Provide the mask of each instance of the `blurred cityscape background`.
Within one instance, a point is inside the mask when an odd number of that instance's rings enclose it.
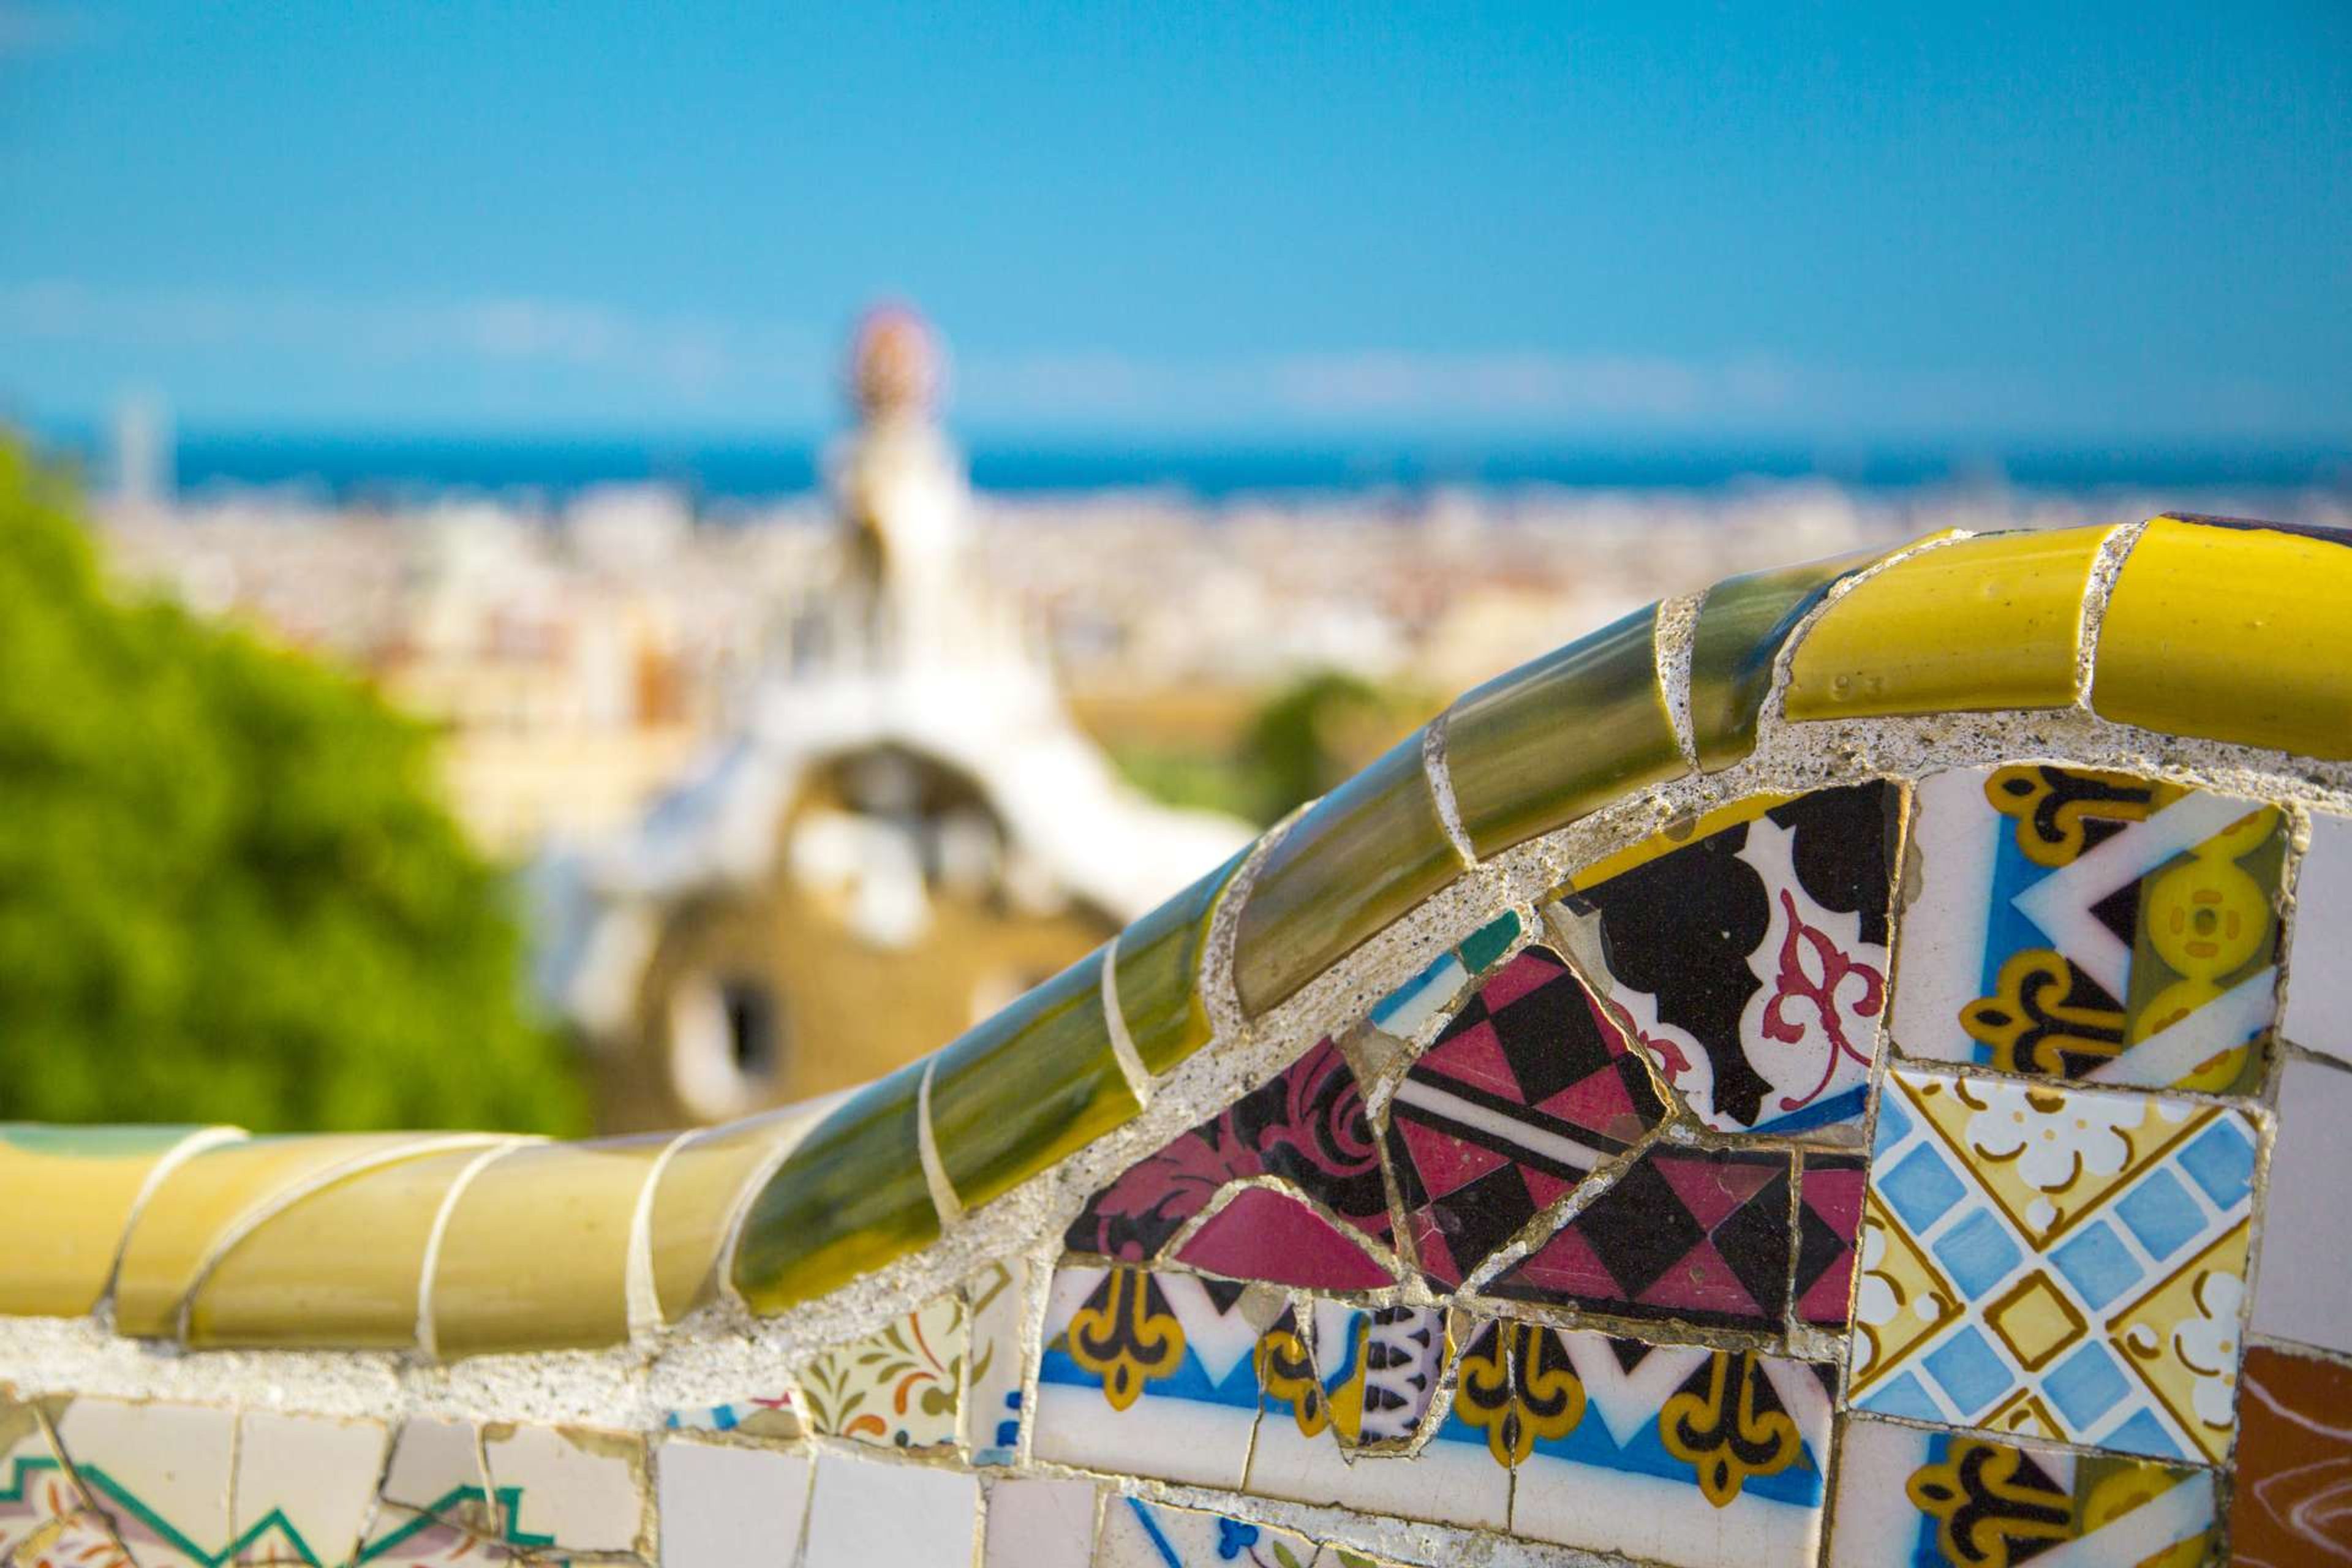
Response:
[[[2352,525],[2352,17],[2327,4],[1914,15],[1836,4],[1774,18],[1695,5],[1218,14],[874,7],[754,20],[719,10],[152,6],[0,0],[0,1117],[629,1131],[722,1118],[845,1088],[929,1048],[1091,948],[1479,681],[1634,606],[1739,571],[1949,528],[2040,527],[2189,509]]]

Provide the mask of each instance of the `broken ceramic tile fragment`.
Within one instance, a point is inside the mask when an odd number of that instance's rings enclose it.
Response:
[[[814,1432],[887,1448],[925,1449],[955,1444],[958,1436],[960,1394],[967,1350],[967,1322],[962,1300],[952,1294],[937,1299],[860,1339],[818,1354],[801,1369],[797,1388]]]
[[[2040,1442],[2002,1440],[1853,1416],[1841,1433],[1834,1535],[1824,1568],[1910,1568],[1914,1565],[2046,1560],[2108,1563],[2203,1563],[2219,1521],[2213,1472],[2147,1460],[2079,1452]]]
[[[2257,1567],[2352,1559],[2352,1517],[2341,1505],[2346,1487],[2352,1482],[2352,1370],[2340,1361],[2306,1356],[2260,1345],[2249,1349],[2243,1364],[2240,1432],[2235,1455],[2237,1486],[2230,1522],[2235,1562]]]
[[[1892,784],[1870,783],[1790,796],[1752,795],[1600,861],[1574,876],[1559,913],[1570,928],[1588,933],[1577,949],[1594,985],[1695,1116],[1711,1129],[1853,1143],[1858,1135],[1888,993],[1888,900],[1903,791]]]
[[[1095,1568],[1224,1568],[1231,1563],[1256,1568],[1312,1568],[1318,1561],[1316,1544],[1303,1537],[1270,1525],[1129,1497],[1112,1497],[1105,1502],[1094,1562]]]
[[[1936,773],[1917,785],[1912,826],[1916,879],[1899,921],[1901,979],[1892,1028],[1904,1056],[1988,1065],[2003,1070],[2121,1085],[2243,1094],[2260,1087],[2277,1004],[2279,932],[2288,822],[2276,808],[2117,773],[2033,763]]]
[[[1364,1239],[1384,1243],[1391,1225],[1378,1151],[1360,1089],[1342,1051],[1326,1038],[1276,1077],[1132,1167],[1092,1197],[1065,1236],[1070,1250],[1135,1261],[1153,1260],[1186,1225],[1232,1184],[1271,1177],[1322,1205]],[[1253,1200],[1241,1217],[1310,1233],[1326,1223]],[[1238,1263],[1264,1254],[1252,1237],[1228,1235],[1224,1257]]]
[[[645,1439],[638,1434],[545,1426],[505,1424],[486,1425],[481,1435],[482,1453],[490,1488],[517,1538],[536,1540],[562,1552],[637,1553],[645,1550],[646,1456]]]
[[[336,1419],[248,1409],[239,1416],[232,1499],[232,1533],[235,1563],[250,1565],[299,1563],[339,1564],[351,1561],[373,1514],[390,1437],[383,1423],[363,1417]]]
[[[967,1382],[960,1405],[962,1445],[974,1465],[1012,1465],[1017,1461],[1024,1416],[1025,1330],[1030,1317],[1032,1268],[1025,1258],[1016,1258],[986,1266],[965,1288],[969,1326]]]
[[[2257,1131],[2242,1111],[2135,1091],[2038,1088],[2019,1080],[1898,1069],[1888,1073],[1872,1158],[1848,1393],[1853,1406],[1914,1420],[2080,1443],[2158,1458],[2208,1460],[2226,1454],[2234,1410]]]
[[[876,1563],[967,1563],[972,1559],[978,1530],[981,1493],[976,1476],[918,1465],[857,1461],[827,1453],[815,1460],[801,1568],[869,1568]]]
[[[1510,1527],[1520,1537],[1702,1568],[1743,1568],[1748,1564],[1811,1564],[1825,1494],[1834,1368],[1745,1352],[1671,1345],[1529,1325],[1518,1331],[1516,1414],[1525,1424]]]
[[[1422,1274],[1438,1289],[1455,1287],[1546,1207],[1597,1169],[1620,1157],[1658,1121],[1664,1109],[1640,1058],[1555,952],[1530,946],[1496,970],[1477,987],[1407,1073],[1391,1105],[1387,1151],[1402,1201],[1411,1245]]]
[[[1251,1321],[1252,1299],[1242,1285],[1123,1266],[1108,1268],[1066,1268],[1056,1271],[1049,1296],[1033,1442],[1035,1457],[1088,1469],[1237,1489],[1243,1479],[1260,1400],[1253,1356],[1260,1328]]]
[[[656,1452],[663,1568],[734,1568],[754,1562],[793,1563],[797,1557],[809,1493],[811,1461],[806,1456],[680,1438],[667,1441]]]
[[[1094,1560],[1100,1496],[1096,1483],[1078,1479],[997,1478],[986,1483],[983,1508],[983,1536],[979,1568],[1088,1568]]]
[[[2251,1324],[2256,1332],[2341,1353],[2352,1353],[2352,1299],[2346,1283],[2352,1279],[2352,1243],[2340,1209],[2352,1179],[2352,1071],[2321,1060],[2294,1057],[2286,1062],[2278,1090],[2278,1117],[2263,1199],[2265,1237]],[[2233,1147],[2217,1144],[2212,1152],[2231,1156],[2226,1168],[2216,1162],[2208,1168],[2227,1183],[2249,1180],[2253,1173],[2241,1170]]]

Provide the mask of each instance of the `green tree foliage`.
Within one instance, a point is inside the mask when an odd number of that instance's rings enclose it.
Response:
[[[0,1117],[55,1121],[224,1121],[257,1130],[463,1125],[568,1131],[583,1121],[585,1098],[560,1042],[526,1018],[519,977],[519,934],[501,880],[467,845],[431,792],[429,737],[351,679],[162,602],[123,602],[104,584],[64,486],[0,439]]]
[[[1438,705],[1418,690],[1381,687],[1346,671],[1322,669],[1299,676],[1265,699],[1232,747],[1219,748],[1123,744],[1112,746],[1113,759],[1136,787],[1169,804],[1221,810],[1265,826],[1343,783],[1437,709]]]
[[[1328,670],[1308,674],[1272,699],[1259,712],[1246,736],[1244,755],[1258,781],[1261,818],[1269,822],[1344,782],[1410,726],[1394,712],[1395,704],[1369,682],[1346,671]]]

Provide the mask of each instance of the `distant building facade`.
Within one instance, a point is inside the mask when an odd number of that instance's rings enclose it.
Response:
[[[1241,821],[1154,805],[1127,786],[1069,718],[1046,660],[1018,612],[979,588],[961,461],[933,418],[940,360],[928,327],[908,310],[889,309],[870,315],[857,336],[848,374],[858,422],[830,464],[838,524],[828,573],[796,595],[736,726],[637,821],[593,850],[553,853],[538,867],[542,989],[590,1045],[604,1125],[615,1131],[719,1119],[865,1081],[937,1044],[1070,963],[1247,840]]]

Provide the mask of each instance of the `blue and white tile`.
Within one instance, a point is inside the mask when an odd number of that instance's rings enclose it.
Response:
[[[1937,773],[1917,785],[1912,831],[1916,872],[1900,918],[1892,1036],[1903,1055],[2102,1083],[2253,1094],[2278,1005],[2278,907],[2282,900],[2286,825],[2275,807],[2119,773],[2029,763]]]
[[[1700,1568],[1795,1568],[1813,1563],[1822,1517],[1832,1423],[1832,1398],[1825,1367],[1752,1352],[1651,1345],[1599,1333],[1538,1328],[1524,1336],[1517,1378],[1533,1442],[1517,1467],[1510,1530],[1528,1539]]]
[[[787,1440],[802,1436],[803,1429],[789,1387],[779,1382],[765,1391],[717,1404],[674,1408],[665,1413],[663,1425],[669,1430],[716,1432],[773,1440]]]
[[[1188,1275],[1118,1267],[1058,1268],[1049,1290],[1033,1445],[1034,1458],[1088,1469],[1232,1489],[1241,1487],[1258,1414],[1259,1394],[1254,1355],[1259,1331],[1247,1315],[1253,1298],[1242,1288]]]
[[[1265,1403],[1245,1489],[1255,1494],[1311,1503],[1396,1511],[1400,1499],[1413,1495],[1413,1466],[1393,1453],[1419,1435],[1444,1371],[1445,1329],[1442,1310],[1410,1307],[1374,1308],[1318,1300],[1311,1306],[1313,1383],[1307,1381],[1292,1347],[1261,1344],[1260,1370]]]
[[[2258,1126],[2248,1113],[2182,1098],[1937,1072],[1895,1070],[1885,1079],[1865,1208],[1847,1395],[1852,1405],[1881,1414],[2021,1437],[2071,1442],[2165,1459],[2218,1460],[2227,1453],[2232,1430]]]
[[[1314,1568],[1319,1562],[1317,1545],[1302,1536],[1265,1524],[1121,1496],[1106,1500],[1094,1568]]]
[[[2215,1471],[1937,1430],[1850,1415],[1841,1429],[1833,1534],[1824,1568],[1979,1568],[2031,1562],[2034,1568],[2102,1568],[2128,1563],[2173,1568],[2207,1563],[2218,1516]]]
[[[1372,1027],[1397,1039],[1413,1039],[1456,1000],[1472,979],[1500,959],[1519,937],[1523,924],[1516,911],[1506,911],[1438,958],[1372,1006],[1368,1019]]]

